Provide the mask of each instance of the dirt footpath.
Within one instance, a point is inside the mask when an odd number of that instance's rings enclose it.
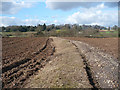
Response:
[[[56,37],[52,37],[53,39],[53,43],[55,46],[55,52],[53,56],[50,59],[49,63],[42,69],[41,69],[37,75],[31,78],[30,79],[25,86],[25,88],[117,88],[118,86],[118,62],[115,62],[118,60],[114,60],[117,58],[111,57],[113,56],[107,54],[102,51],[98,50],[95,48],[85,43],[78,41],[71,40],[58,38]]]
[[[85,68],[85,66],[81,57],[77,51],[75,46],[67,40],[59,38],[53,38],[55,47],[56,47],[56,51],[53,58],[52,59],[39,73],[40,74],[36,75],[33,79],[32,77],[29,83],[25,86],[26,88],[30,87],[31,88],[91,88],[92,86],[90,85],[86,71],[84,68]]]
[[[75,48],[79,50],[78,51],[83,58],[85,65],[90,68],[91,77],[92,77],[94,81],[92,82],[94,82],[96,87],[105,88],[118,88],[119,83],[118,78],[118,64],[119,66],[118,61],[115,57],[105,53],[105,52],[102,51],[96,48],[91,46],[88,44],[78,41],[72,41],[71,39],[71,43],[72,43],[77,47]]]

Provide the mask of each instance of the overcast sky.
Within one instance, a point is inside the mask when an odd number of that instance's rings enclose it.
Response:
[[[40,2],[41,0],[39,2],[33,1],[35,2],[29,0],[29,2],[25,1],[26,0],[21,0],[23,2],[19,2],[20,0],[9,0],[9,2],[6,0],[5,0],[0,3],[0,26],[17,25],[34,25],[41,24],[45,23],[49,25],[50,24],[57,24],[55,25],[62,24],[83,24],[96,25],[109,26],[118,25],[118,3],[116,2],[105,2],[106,1],[104,0],[99,0],[100,2],[86,2],[88,1],[84,2],[62,2],[62,0],[57,0],[53,2],[52,0],[42,0],[42,2]],[[82,1],[84,0],[80,0],[78,1]],[[109,0],[109,1],[113,1],[113,0]],[[118,1],[116,0],[114,0],[114,1]],[[2,19],[2,23],[1,21]]]

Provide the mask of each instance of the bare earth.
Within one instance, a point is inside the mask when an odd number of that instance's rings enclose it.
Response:
[[[57,88],[55,87],[63,88],[61,87],[66,88],[74,88],[72,87],[81,88],[89,88],[93,87],[89,84],[89,81],[87,77],[87,74],[84,68],[85,67],[83,62],[82,59],[79,54],[76,50],[75,46],[71,45],[73,44],[71,43],[67,40],[66,40],[59,38],[53,38],[55,46],[56,46],[56,51],[54,56],[51,61],[52,62],[50,62],[40,71],[38,75],[33,78],[31,78],[30,82],[24,87],[37,88]]]
[[[22,88],[23,83],[28,79],[29,79],[29,77],[34,75],[37,71],[45,65],[46,62],[47,64],[47,57],[52,55],[53,53],[53,45],[51,45],[52,39],[50,39],[42,37],[32,38],[34,37],[16,37],[14,38],[1,38],[3,39],[2,44],[2,76],[2,87],[5,88]]]
[[[109,54],[110,54],[116,57],[117,59],[118,57],[118,38],[87,38],[73,37],[68,37],[64,38],[67,39],[79,41],[84,42],[90,45],[98,48]]]
[[[77,41],[66,39],[59,38],[55,37],[50,37],[53,38],[53,43],[55,46],[55,52],[53,56],[50,59],[49,63],[48,63],[40,70],[39,71],[37,75],[30,78],[24,85],[25,88],[117,88],[118,86],[118,63],[115,57],[108,54],[96,48],[91,46],[88,44],[78,41]]]

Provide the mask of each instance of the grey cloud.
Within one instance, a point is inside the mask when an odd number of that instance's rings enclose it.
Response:
[[[59,9],[64,11],[74,9],[72,8],[84,7],[82,8],[87,8],[94,7],[102,3],[103,3],[103,2],[46,2],[46,4],[47,8],[54,9]],[[104,5],[110,7],[117,7],[118,3],[116,2],[105,2],[104,1]]]
[[[118,2],[105,2],[105,4],[104,2],[105,6],[112,7],[117,7],[118,6]]]
[[[0,12],[0,13],[5,14],[12,14],[17,13],[15,12],[19,9],[17,8],[16,8],[15,4],[14,4],[11,2],[4,2],[0,3],[0,4],[2,7],[1,11]],[[17,10],[16,11],[16,9],[17,9]]]
[[[23,8],[27,8],[31,7],[34,3],[30,2],[20,2],[18,3],[14,2],[10,1],[12,2],[1,2],[0,5],[0,14],[14,14],[18,12],[19,12],[19,10]]]
[[[90,8],[91,6],[95,6],[101,3],[97,2],[96,3],[90,2],[46,2],[47,8],[54,9],[68,10],[75,8],[80,7]]]

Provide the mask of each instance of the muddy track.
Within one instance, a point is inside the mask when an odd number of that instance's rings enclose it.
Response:
[[[44,46],[39,50],[35,52],[30,56],[29,57],[25,57],[24,59],[17,61],[7,65],[8,66],[4,66],[2,69],[3,71],[1,72],[3,72],[2,76],[3,80],[3,88],[18,88],[22,87],[22,85],[29,77],[33,75],[39,70],[44,67],[45,63],[48,61],[47,58],[49,56],[53,55],[54,51],[54,47],[51,43],[52,41],[53,40],[49,38],[49,40],[48,38]]]
[[[3,66],[3,87],[6,88],[24,88],[22,87],[29,88],[91,88],[95,89],[102,88],[118,88],[118,63],[115,57],[108,54],[96,48],[91,46],[88,44],[78,41],[71,40],[54,37],[51,37],[51,38],[43,40],[43,41],[36,39],[38,41],[30,40],[30,39],[26,42],[32,42],[30,46],[26,44],[25,47],[30,47],[32,49],[29,51],[25,49],[27,48],[22,48],[22,45],[20,48],[25,51],[24,57],[17,60],[16,59],[16,58],[14,60],[10,59],[11,61],[10,63],[5,63],[10,60],[6,58],[6,61]],[[17,41],[13,40],[12,43],[17,43],[12,46],[21,45]],[[18,56],[17,57],[21,57],[19,54],[21,54],[21,51],[17,51],[19,52]],[[22,43],[25,44],[25,41],[22,40]],[[11,53],[10,57],[14,58]],[[30,51],[34,51],[31,54]],[[41,44],[43,44],[43,48],[42,46]],[[9,55],[9,54],[10,53],[6,54]],[[32,46],[34,45],[35,47]],[[26,55],[29,54],[31,55]]]
[[[76,48],[80,54],[83,59],[83,61],[86,67],[86,71],[88,76],[88,78],[91,84],[94,88],[116,88],[120,87],[117,85],[119,85],[118,76],[118,62],[117,62],[118,60],[112,56],[101,51],[97,49],[96,48],[89,45],[85,43],[77,41],[72,41],[72,40],[69,42],[74,43],[72,44],[76,46]]]
[[[78,52],[72,43],[69,42],[69,40],[59,38],[55,37],[53,37],[53,42],[55,46],[56,50],[56,51],[51,59],[51,60],[40,72],[39,70],[39,74],[29,80],[25,86],[25,88],[91,88],[93,87],[90,83],[88,79],[86,70],[84,69],[85,67],[84,63],[81,61],[83,61],[81,56],[80,56]]]
[[[76,48],[83,60],[85,67],[85,71],[86,69],[88,79],[90,84],[91,84],[91,87],[92,85],[94,89],[96,89],[100,88],[98,85],[97,81],[96,80],[93,76],[91,69],[88,63],[87,62],[85,55],[81,53],[81,52],[75,43],[72,42],[72,43]]]
[[[118,88],[118,83],[119,85],[118,78],[118,63],[115,57],[112,56],[96,48],[91,46],[88,44],[78,41],[71,40],[59,38],[57,37],[53,37],[53,41],[56,48],[56,51],[53,57],[52,58],[51,62],[46,65],[39,73],[39,74],[29,80],[27,85],[25,85],[25,88],[66,88],[91,88],[95,89],[104,88]]]

